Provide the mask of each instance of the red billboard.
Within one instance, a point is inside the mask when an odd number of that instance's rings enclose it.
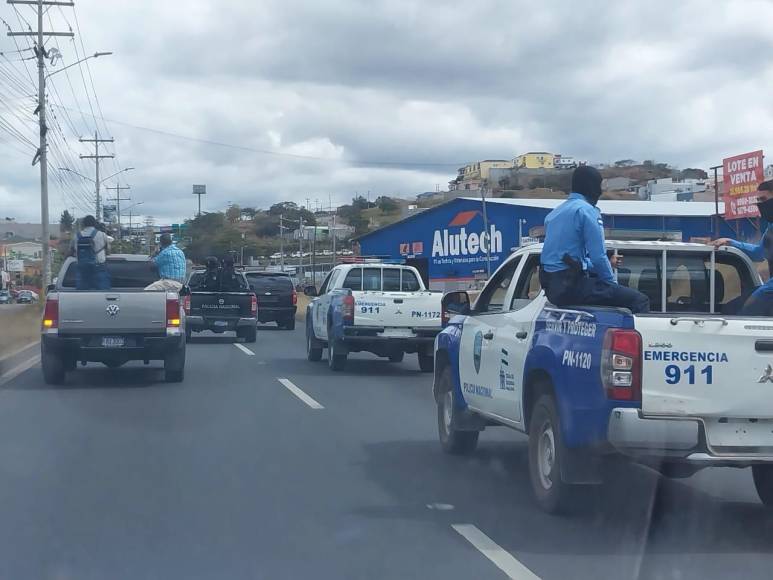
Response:
[[[723,160],[723,176],[725,211],[725,219],[733,219],[758,217],[759,213],[755,204],[757,197],[756,193],[757,187],[764,179],[763,150],[753,152],[735,156]]]

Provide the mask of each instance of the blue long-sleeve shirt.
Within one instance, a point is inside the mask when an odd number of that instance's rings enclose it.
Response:
[[[759,262],[766,259],[771,260],[773,256],[769,253],[773,252],[773,248],[769,241],[767,248],[765,242],[768,237],[773,238],[773,224],[769,224],[761,237],[759,242],[755,244],[733,240],[730,241],[730,245],[741,250],[746,254],[754,261]]]
[[[547,272],[556,272],[569,268],[562,260],[566,253],[580,263],[587,272],[596,274],[600,279],[611,282],[615,280],[612,268],[606,253],[603,223],[600,210],[589,202],[582,194],[572,192],[566,201],[549,213],[545,220],[545,240],[540,261]]]

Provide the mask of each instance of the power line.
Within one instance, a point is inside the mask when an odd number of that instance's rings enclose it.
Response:
[[[114,119],[106,119],[111,123],[183,140],[248,152],[266,155],[304,160],[318,161],[347,164],[357,166],[417,167],[458,167],[465,163],[457,162],[414,162],[371,160],[347,160],[296,154],[261,149],[206,139],[183,135],[160,129],[137,125]],[[72,112],[89,113],[65,107]]]

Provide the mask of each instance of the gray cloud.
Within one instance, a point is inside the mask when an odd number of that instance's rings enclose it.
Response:
[[[214,1],[110,3],[82,0],[77,5],[87,50],[115,50],[115,56],[91,63],[106,118],[134,125],[252,148],[327,159],[322,161],[267,155],[205,144],[111,123],[121,163],[138,167],[128,178],[145,211],[166,222],[189,216],[196,204],[189,187],[195,181],[208,183],[207,208],[218,209],[228,201],[260,207],[287,198],[303,203],[307,197],[345,201],[357,192],[409,194],[431,189],[454,176],[454,164],[482,158],[508,158],[528,149],[546,149],[596,161],[654,158],[683,166],[716,164],[724,156],[761,147],[770,150],[773,119],[767,94],[773,75],[771,60],[773,4],[760,0],[671,1],[554,1],[543,3],[379,0],[279,1]],[[16,150],[1,149],[13,162],[0,166],[0,211],[32,219],[36,216],[37,174]],[[76,106],[60,76],[56,81],[66,106]],[[52,188],[57,212],[69,198]],[[395,161],[404,166],[365,166],[372,161]],[[73,57],[70,45],[64,45],[65,58]],[[72,117],[83,131],[79,114]]]

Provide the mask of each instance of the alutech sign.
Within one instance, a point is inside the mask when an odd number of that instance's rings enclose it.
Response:
[[[486,253],[490,253],[492,263],[500,259],[499,255],[503,249],[503,239],[502,234],[493,223],[489,223],[488,232],[485,228],[481,213],[475,210],[457,212],[446,228],[434,230],[432,249],[432,263],[437,264],[468,264],[486,261]]]

